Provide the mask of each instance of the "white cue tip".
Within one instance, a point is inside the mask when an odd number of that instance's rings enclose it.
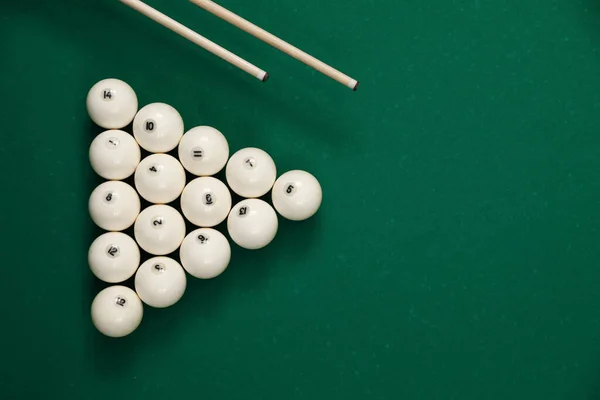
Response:
[[[356,91],[360,83],[359,81],[352,79],[348,82],[347,87],[348,87],[354,91]]]
[[[269,72],[261,71],[256,75],[256,78],[262,81],[262,82],[266,82],[269,78],[271,76],[267,73]]]

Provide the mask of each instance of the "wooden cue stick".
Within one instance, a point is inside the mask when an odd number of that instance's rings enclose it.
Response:
[[[269,75],[268,73],[234,54],[169,17],[139,0],[120,0],[120,1],[149,18],[187,39],[224,60],[264,82],[268,79]]]
[[[232,24],[283,52],[299,60],[309,66],[337,81],[356,91],[359,81],[355,80],[288,43],[226,9],[210,0],[189,0],[193,3],[220,18]]]

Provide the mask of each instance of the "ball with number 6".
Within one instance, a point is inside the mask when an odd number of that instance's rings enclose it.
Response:
[[[231,249],[229,243],[224,235],[218,231],[210,228],[202,228],[194,231],[187,235],[183,241],[180,248],[180,256],[181,262],[186,271],[195,277],[202,279],[211,279],[223,273],[229,264],[231,256]]]

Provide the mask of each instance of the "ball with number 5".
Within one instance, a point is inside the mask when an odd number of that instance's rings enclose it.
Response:
[[[305,171],[299,170],[294,170],[285,173],[278,178],[273,187],[272,194],[272,201],[275,208],[284,218],[297,221],[304,220],[314,215],[320,207],[322,200],[322,189],[317,179],[311,174]]]

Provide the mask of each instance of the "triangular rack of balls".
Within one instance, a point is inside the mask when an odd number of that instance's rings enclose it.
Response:
[[[271,191],[272,204],[280,215],[291,220],[305,220],[316,213],[322,201],[322,189],[316,178],[308,172],[297,170],[287,172],[276,179],[276,166],[270,155],[258,148],[245,148],[229,156],[228,142],[221,132],[212,127],[200,126],[184,131],[183,120],[175,108],[163,103],[149,104],[139,110],[137,96],[129,84],[117,79],[105,79],[95,84],[89,91],[86,102],[89,115],[96,124],[107,130],[99,134],[90,145],[89,156],[92,169],[106,181],[95,188],[89,199],[89,213],[95,224],[106,231],[91,244],[88,254],[89,268],[98,279],[111,284],[118,284],[134,276],[135,291],[123,285],[110,286],[98,293],[92,303],[91,314],[93,325],[104,335],[115,337],[127,336],[140,325],[143,314],[143,303],[153,307],[164,308],[175,304],[184,294],[186,287],[186,272],[197,278],[210,279],[220,275],[229,265],[231,254],[230,244],[225,235],[213,228],[226,219],[229,236],[238,245],[247,249],[259,249],[269,244],[275,236],[278,228],[277,214],[271,205],[258,198]],[[226,184],[211,176],[224,169],[230,189],[245,199],[232,206],[232,196]],[[154,256],[140,265],[140,248]],[[184,217],[199,228],[187,234]],[[183,215],[167,204],[179,199]],[[179,250],[181,263],[165,256]],[[152,204],[141,211],[140,196]],[[133,121],[133,135],[122,130]],[[133,176],[135,188],[121,180]],[[135,239],[122,232],[132,226]],[[186,183],[186,170],[197,177]],[[177,148],[179,160],[166,153]],[[140,147],[152,154],[142,159]]]

